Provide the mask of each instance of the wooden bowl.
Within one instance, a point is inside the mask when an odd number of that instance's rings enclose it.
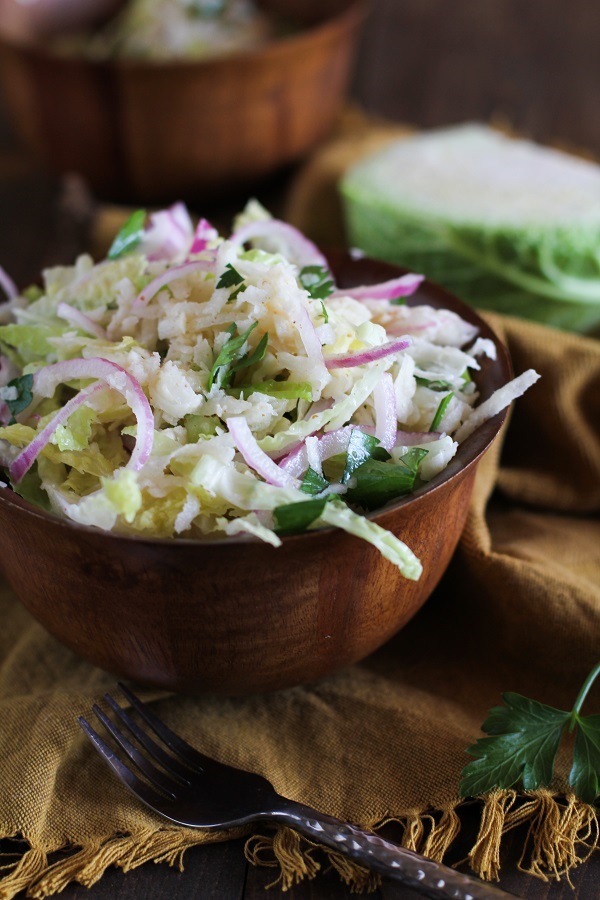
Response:
[[[291,9],[302,28],[289,36],[277,38],[256,49],[206,61],[153,62],[120,60],[98,62],[52,54],[39,39],[25,41],[23,22],[16,33],[0,39],[0,73],[10,113],[25,146],[41,165],[56,173],[80,172],[100,198],[156,204],[174,197],[203,200],[227,191],[246,189],[290,163],[300,159],[331,131],[345,96],[354,52],[365,10],[365,0],[303,0]],[[268,11],[290,13],[288,0],[262,0]]]
[[[35,508],[8,490],[0,490],[0,558],[14,591],[33,616],[62,643],[97,666],[134,681],[181,692],[235,695],[277,689],[315,680],[368,655],[398,631],[426,601],[448,565],[463,528],[478,460],[495,438],[506,416],[503,412],[479,427],[461,446],[446,470],[415,493],[370,516],[405,541],[422,561],[424,571],[418,583],[406,579],[368,543],[331,528],[285,538],[278,549],[250,537],[216,541],[166,540],[119,536],[64,521]],[[513,376],[506,350],[487,325],[469,308],[435,284],[425,282],[407,303],[454,309],[497,346],[498,360],[481,359],[482,370],[474,375],[482,400]],[[337,253],[329,255],[340,286],[381,281],[399,273],[394,266]]]

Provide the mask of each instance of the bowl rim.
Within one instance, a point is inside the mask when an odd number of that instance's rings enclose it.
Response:
[[[456,454],[444,470],[415,491],[366,514],[365,518],[376,523],[382,518],[412,505],[418,506],[419,501],[442,490],[476,464],[498,436],[506,420],[512,403],[506,408],[477,427],[459,446]],[[93,534],[97,538],[101,536],[108,540],[133,542],[137,545],[201,547],[248,544],[264,546],[264,542],[251,535],[228,536],[215,538],[205,537],[155,537],[143,534],[126,534],[77,523],[35,506],[7,487],[0,487],[0,503],[18,508],[21,513],[41,519],[52,527],[68,529],[71,533]],[[479,329],[478,336],[488,338],[495,344],[497,356],[495,360],[485,360],[481,366],[501,374],[504,384],[513,377],[512,363],[507,347],[490,326],[473,308],[437,283],[425,278],[421,285],[406,301],[407,305],[417,305],[425,300],[419,295],[425,292],[439,309],[450,308]],[[356,257],[351,252],[335,248],[325,248],[324,252],[334,271],[343,265],[360,273],[361,269],[374,269],[381,280],[408,273],[406,268],[364,256]],[[298,534],[281,535],[282,546],[293,542],[309,540],[338,531],[334,526],[324,526]],[[474,382],[483,380],[484,375],[474,374]]]
[[[312,43],[314,39],[323,39],[334,36],[340,29],[359,27],[367,16],[370,0],[350,0],[345,8],[329,15],[320,21],[287,34],[279,35],[255,46],[240,48],[222,56],[217,55],[206,59],[177,58],[161,60],[123,58],[101,59],[88,58],[79,54],[58,53],[42,42],[44,37],[35,39],[17,38],[0,32],[0,49],[7,48],[43,62],[61,63],[66,66],[85,66],[97,71],[106,70],[118,72],[155,72],[166,71],[179,73],[187,70],[206,70],[258,60],[266,60],[272,56],[277,56],[291,49],[301,49],[305,43]]]

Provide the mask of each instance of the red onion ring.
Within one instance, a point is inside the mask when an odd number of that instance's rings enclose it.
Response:
[[[107,339],[106,331],[101,326],[79,310],[69,304],[64,302],[60,302],[57,307],[57,315],[76,327],[103,340]]]
[[[328,369],[351,367],[357,366],[372,362],[380,359],[391,354],[397,353],[407,348],[411,343],[410,338],[406,337],[402,339],[396,339],[364,351],[325,359],[325,364]]]
[[[11,478],[15,481],[19,481],[31,466],[56,429],[65,419],[64,410],[69,409],[66,418],[97,389],[107,386],[120,392],[126,399],[137,421],[137,433],[135,446],[126,467],[137,471],[141,469],[151,454],[154,438],[154,419],[152,409],[138,381],[123,368],[114,362],[100,358],[73,359],[46,366],[35,373],[33,381],[33,392],[42,397],[51,397],[58,384],[74,380],[92,378],[98,379],[101,383],[85,388],[63,407],[52,420],[22,453],[14,459],[10,469]],[[84,400],[80,399],[83,392]]]
[[[336,289],[331,296],[332,298],[339,297],[350,297],[357,300],[391,300],[399,297],[410,296],[415,292],[424,279],[423,275],[411,273],[378,284],[361,286],[345,289]]]
[[[133,302],[132,308],[135,308],[150,301],[161,289],[172,281],[186,276],[196,271],[211,271],[214,264],[214,259],[208,260],[196,260],[184,263],[170,268],[165,272],[150,282],[138,295]]]
[[[297,487],[297,481],[292,475],[279,467],[258,445],[246,421],[242,416],[227,418],[226,424],[236,447],[243,457],[248,466],[254,470],[270,484],[280,487]]]
[[[235,245],[240,246],[249,241],[259,237],[271,238],[277,243],[283,255],[296,264],[300,268],[310,265],[317,265],[329,269],[328,262],[317,246],[292,225],[277,219],[268,219],[251,222],[243,226],[231,235],[229,241]]]

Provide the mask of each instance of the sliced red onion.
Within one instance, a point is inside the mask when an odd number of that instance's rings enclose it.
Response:
[[[248,466],[254,470],[270,484],[280,487],[297,487],[297,481],[293,476],[281,468],[260,448],[249,427],[246,420],[242,417],[231,417],[226,420],[226,424],[236,447],[243,457]]]
[[[54,417],[19,455],[15,459],[10,466],[9,471],[12,481],[17,484],[31,467],[39,454],[50,441],[58,426],[66,422],[73,412],[88,401],[92,395],[101,390],[106,390],[106,385],[99,381],[81,391],[61,408]]]
[[[19,293],[15,283],[0,265],[0,287],[4,292],[9,300],[13,299],[19,295]]]
[[[321,462],[340,453],[346,452],[352,430],[358,426],[346,426],[335,431],[329,432],[317,438],[318,442],[318,451]],[[296,478],[302,476],[307,470],[309,466],[308,453],[304,441],[279,462],[279,468]]]
[[[345,289],[337,289],[330,297],[350,297],[357,300],[391,300],[399,297],[410,296],[415,292],[424,279],[423,275],[410,273],[378,284],[361,286]]]
[[[172,267],[149,283],[139,294],[133,302],[133,308],[138,307],[150,301],[160,290],[171,282],[179,278],[183,278],[192,273],[198,271],[211,271],[214,265],[214,259],[198,260],[191,261]]]
[[[187,209],[183,203],[179,202],[167,209],[152,214],[150,218],[151,223],[144,236],[141,248],[151,260],[172,259],[188,253],[193,238],[194,228]]]
[[[411,343],[410,338],[405,337],[402,339],[396,339],[366,350],[342,356],[325,359],[325,364],[328,369],[351,367],[358,366],[378,360],[388,355],[397,353],[407,348]]]
[[[269,238],[284,256],[300,268],[310,265],[317,265],[329,269],[327,260],[314,243],[307,238],[293,226],[278,219],[269,219],[250,222],[237,230],[228,240],[235,245],[240,246],[249,241],[258,238]]]
[[[205,219],[201,217],[196,228],[193,242],[189,251],[190,255],[202,252],[207,249],[208,243],[218,237],[218,231]]]
[[[106,332],[101,326],[79,310],[72,306],[64,302],[60,302],[57,307],[57,315],[76,327],[103,340],[107,338]]]
[[[411,432],[398,430],[395,434],[393,447],[418,445],[435,441],[442,436],[442,432]],[[361,425],[361,430],[376,437],[376,427]]]
[[[8,425],[12,417],[8,406],[4,400],[0,400],[0,426],[4,426]]]
[[[390,373],[385,372],[373,391],[373,398],[375,413],[375,436],[386,450],[391,450],[395,444],[397,428],[397,412],[396,399],[393,379]]]
[[[124,396],[137,421],[137,430],[136,443],[126,468],[140,470],[151,454],[154,438],[154,421],[152,409],[138,381],[123,368],[114,362],[100,358],[73,359],[46,366],[35,373],[33,381],[33,393],[43,397],[51,397],[58,384],[79,379],[99,379],[98,389],[107,385]],[[58,425],[65,421],[63,413],[65,409],[70,408],[69,415],[81,403],[75,403],[83,392],[87,392],[86,397],[90,395],[89,388],[85,388],[63,407],[56,416],[15,460],[13,464],[16,468],[15,481],[20,480],[43,448],[47,444]],[[35,450],[31,451],[33,445]]]

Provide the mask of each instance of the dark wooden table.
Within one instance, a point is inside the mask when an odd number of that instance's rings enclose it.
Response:
[[[600,121],[597,92],[600,81],[600,20],[593,0],[546,0],[536,3],[519,0],[375,0],[357,59],[352,95],[366,110],[396,120],[428,127],[462,121],[496,119],[535,139],[562,144],[600,156]],[[112,869],[91,889],[72,884],[60,895],[67,900],[161,900],[253,900],[265,897],[293,900],[337,900],[352,896],[335,873],[324,871],[312,882],[305,882],[286,893],[266,887],[275,879],[275,869],[253,867],[245,862],[242,839],[230,842],[191,849],[185,856],[185,872],[179,873],[166,866],[148,864],[126,875]],[[39,172],[24,158],[0,109],[0,261],[21,286],[34,279],[43,265],[70,262],[85,240],[85,218],[74,217],[72,204],[65,211],[63,190],[57,179]],[[507,835],[503,846],[501,887],[530,900],[600,897],[600,855],[596,854],[571,875],[573,888],[566,881],[545,883],[517,870],[525,835],[517,829]],[[449,862],[461,861],[472,844],[477,825],[476,809],[470,808],[463,815],[463,828]],[[386,881],[373,897],[379,900],[409,900],[418,896],[412,891]],[[270,186],[275,203],[286,187],[285,177]],[[12,849],[5,841],[0,850]]]

